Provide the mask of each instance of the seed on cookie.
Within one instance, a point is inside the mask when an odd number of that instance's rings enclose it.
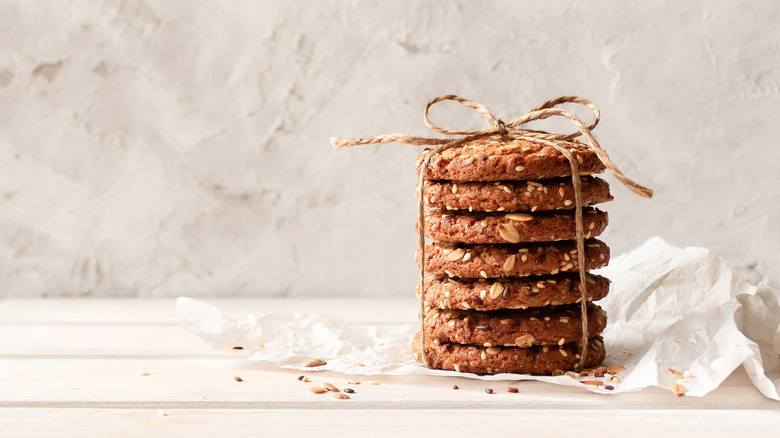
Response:
[[[499,232],[501,237],[505,240],[512,243],[516,243],[520,242],[520,236],[517,230],[513,225],[509,224],[500,224],[499,227]]]
[[[490,293],[490,297],[491,299],[495,299],[499,297],[503,292],[504,288],[500,283],[496,282],[491,286]]]
[[[445,258],[445,260],[449,261],[453,261],[457,260],[462,259],[466,251],[460,248],[457,248],[450,252]]]
[[[529,347],[534,344],[535,340],[533,336],[528,334],[524,334],[516,338],[515,341],[516,346],[521,347]]]
[[[534,218],[533,216],[529,214],[519,213],[510,213],[512,214],[507,214],[504,216],[508,219],[524,222],[532,221]]]
[[[516,255],[513,254],[508,257],[505,261],[502,267],[504,271],[511,271],[513,268],[515,264],[516,260]]]

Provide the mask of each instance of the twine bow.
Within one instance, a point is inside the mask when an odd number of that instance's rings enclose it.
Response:
[[[423,111],[423,118],[426,126],[437,133],[459,137],[444,138],[411,136],[403,134],[393,134],[348,140],[332,137],[331,144],[336,148],[377,143],[398,143],[423,146],[436,146],[424,159],[420,169],[418,212],[418,242],[420,258],[420,289],[421,293],[420,308],[420,348],[424,366],[431,367],[430,361],[425,351],[424,328],[425,303],[424,294],[425,274],[424,187],[428,165],[432,157],[454,147],[478,140],[489,138],[504,140],[523,140],[552,146],[568,159],[572,173],[572,181],[575,194],[575,216],[577,249],[580,261],[578,265],[580,280],[582,328],[582,341],[579,367],[583,367],[586,362],[588,347],[587,294],[585,270],[584,231],[582,216],[581,182],[579,172],[579,163],[566,146],[581,135],[588,141],[585,145],[593,151],[611,174],[632,191],[641,196],[651,198],[654,191],[627,178],[611,160],[606,152],[592,135],[592,131],[600,121],[600,111],[589,99],[573,96],[564,96],[548,101],[507,123],[497,118],[483,105],[455,95],[443,95],[430,100]],[[452,100],[477,111],[489,121],[490,127],[479,130],[453,130],[441,128],[429,121],[428,114],[432,106],[445,100]],[[521,127],[531,121],[545,119],[554,116],[566,117],[575,125],[577,131],[565,135]],[[593,111],[594,119],[588,126],[575,115],[556,106],[564,103],[573,103],[585,106]]]

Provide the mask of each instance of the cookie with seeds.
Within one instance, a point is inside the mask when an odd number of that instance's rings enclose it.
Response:
[[[427,210],[425,220],[425,234],[428,238],[444,242],[455,242],[479,244],[500,244],[526,242],[548,242],[566,240],[576,239],[576,224],[574,212],[558,213],[547,212],[527,213],[516,212],[510,213],[489,213],[457,211]],[[583,208],[583,222],[586,239],[600,235],[608,224],[608,216],[606,212],[593,208]]]
[[[548,375],[578,369],[581,351],[578,341],[558,346],[506,347],[487,347],[449,343],[426,339],[426,353],[433,368],[480,374],[516,373],[524,374]],[[588,340],[588,351],[584,367],[589,368],[595,367],[602,363],[606,354],[602,338],[598,336]],[[417,332],[412,343],[413,356],[417,361],[421,361],[419,334]]]
[[[575,194],[571,178],[558,178],[549,180],[529,181],[465,182],[439,181],[426,181],[423,194],[426,207],[448,210],[463,210],[487,212],[497,212],[510,211],[528,212],[558,210],[571,210],[575,208]],[[585,206],[611,201],[613,198],[610,193],[609,185],[604,179],[584,175],[581,179],[581,196]]]
[[[574,304],[581,302],[581,293],[579,289],[579,274],[573,274],[521,277],[509,277],[492,280],[437,277],[426,279],[425,286],[425,300],[427,304],[442,309],[452,309],[488,311],[507,309],[521,309],[554,305]],[[598,275],[586,274],[588,301],[597,301],[608,295],[610,282],[607,278]],[[417,292],[419,299],[419,284]]]
[[[425,271],[433,275],[466,278],[491,278],[515,276],[526,276],[577,272],[580,259],[575,241],[560,241],[562,242],[497,245],[482,245],[458,244],[443,242],[434,242],[426,246],[425,255]],[[584,266],[587,271],[605,266],[608,262],[610,254],[608,246],[600,240],[590,239],[585,242],[585,256]]]
[[[568,159],[552,146],[521,140],[504,141],[493,139],[480,139],[452,148],[432,157],[426,170],[427,179],[432,180],[469,181],[493,181],[545,179],[572,175],[571,168]],[[590,174],[603,172],[606,168],[592,149],[580,143],[570,143],[565,146],[578,161],[580,174]],[[427,148],[418,155],[416,165],[418,174],[425,156],[431,151]]]
[[[479,345],[486,347],[497,346],[528,347],[536,345],[561,345],[582,340],[582,323],[580,306],[570,305],[521,310],[501,310],[488,312],[464,310],[444,310],[436,308],[427,308],[423,334],[429,339],[460,344]],[[588,304],[588,338],[601,334],[607,323],[606,313],[596,304]]]

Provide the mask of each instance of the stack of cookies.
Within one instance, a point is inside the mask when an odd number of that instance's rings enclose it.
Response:
[[[587,345],[583,345],[579,264],[590,270],[605,266],[609,259],[609,247],[595,238],[606,228],[607,214],[591,206],[612,199],[606,181],[590,175],[604,171],[604,166],[591,149],[576,142],[565,146],[579,162],[585,238],[585,254],[578,254],[576,241],[575,196],[568,159],[553,147],[521,140],[500,141],[489,139],[476,141],[452,148],[432,157],[427,168],[423,197],[425,212],[425,236],[432,241],[425,248],[424,264],[426,273],[424,289],[416,291],[425,304],[422,327],[427,358],[433,368],[484,374],[506,373],[558,374],[578,368],[583,348],[588,348],[585,367],[595,367],[605,359],[605,349],[600,335],[606,324],[606,313],[593,302],[608,294],[609,279],[587,273]],[[412,346],[415,359],[422,361],[418,332]],[[417,162],[418,173],[428,151],[419,154]]]

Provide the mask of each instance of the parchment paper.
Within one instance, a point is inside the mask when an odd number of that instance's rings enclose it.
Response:
[[[303,365],[310,358],[323,358],[328,364],[317,368],[353,375],[453,375],[486,380],[537,380],[557,384],[582,387],[597,393],[614,394],[656,386],[667,388],[674,383],[684,386],[688,396],[702,396],[713,390],[739,366],[743,365],[755,386],[767,397],[780,401],[780,376],[777,352],[773,342],[780,320],[780,307],[777,293],[764,286],[751,286],[704,248],[671,246],[656,236],[628,254],[612,259],[609,266],[596,272],[612,279],[610,294],[598,303],[607,311],[609,322],[604,334],[607,354],[604,366],[621,365],[627,368],[618,374],[619,382],[608,382],[608,375],[602,386],[583,385],[580,378],[502,374],[487,376],[428,369],[411,359],[410,346],[412,337],[417,330],[416,314],[409,314],[409,325],[350,325],[327,315],[263,313],[261,308],[239,320],[227,318],[216,308],[206,303],[185,297],[177,299],[177,309],[184,328],[196,334],[216,348],[243,346],[241,353],[259,365],[313,371]]]

